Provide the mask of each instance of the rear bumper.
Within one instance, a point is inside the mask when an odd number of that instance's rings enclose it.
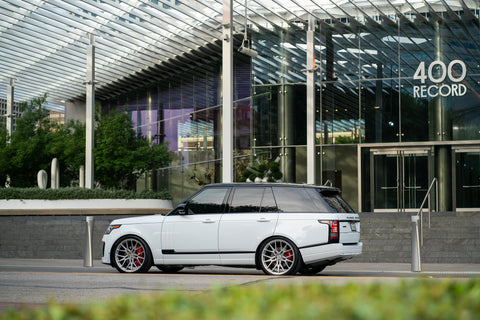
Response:
[[[362,241],[354,244],[344,244],[340,243],[323,245],[315,246],[316,247],[301,248],[300,250],[303,260],[305,264],[311,264],[323,261],[331,261],[335,260],[337,261],[346,260],[351,258],[362,253],[363,245]]]

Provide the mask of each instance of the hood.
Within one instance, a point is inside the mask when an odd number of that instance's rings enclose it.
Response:
[[[114,220],[109,224],[120,224],[125,225],[130,224],[134,224],[155,223],[162,223],[164,220],[165,216],[160,214],[156,215],[139,216],[135,217],[123,218]]]

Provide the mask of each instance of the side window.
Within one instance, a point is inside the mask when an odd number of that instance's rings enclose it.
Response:
[[[316,189],[312,188],[306,188],[307,193],[308,193],[311,198],[312,201],[318,209],[319,212],[329,213],[333,213],[337,212],[336,210],[332,209],[332,208],[322,196],[320,192]]]
[[[256,212],[260,212],[260,208],[263,195],[263,188],[250,187],[237,187],[234,192],[232,200],[230,206],[230,213]]]
[[[224,200],[226,195],[229,188],[208,188],[198,194],[188,201],[186,208],[188,214],[199,214],[218,213],[222,213],[224,209]]]
[[[237,187],[234,192],[231,202],[230,207],[230,213],[251,212],[277,212],[277,208],[276,205],[271,188],[253,187]]]
[[[306,192],[305,188],[299,187],[273,187],[274,196],[277,203],[279,212],[302,212],[306,213],[311,212],[318,212],[318,210],[310,197]]]

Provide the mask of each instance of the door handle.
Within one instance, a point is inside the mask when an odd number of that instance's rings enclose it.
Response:
[[[210,219],[206,219],[201,222],[205,223],[215,223],[215,221]]]
[[[257,219],[257,222],[269,222],[272,220],[265,218],[261,218]]]

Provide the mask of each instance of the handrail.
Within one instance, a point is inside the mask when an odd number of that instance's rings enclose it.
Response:
[[[428,223],[430,229],[431,227],[431,200],[430,202],[431,191],[433,187],[434,184],[435,186],[435,198],[436,202],[435,205],[435,209],[438,213],[438,200],[439,202],[438,195],[438,178],[434,177],[427,191],[427,193],[423,201],[417,214],[418,217],[420,214],[421,234],[421,244],[423,247],[423,206],[424,206],[427,199],[428,199],[428,208],[429,216]]]
[[[324,184],[322,185],[327,186],[328,186],[332,187],[333,185],[332,181],[329,179],[328,178]]]

